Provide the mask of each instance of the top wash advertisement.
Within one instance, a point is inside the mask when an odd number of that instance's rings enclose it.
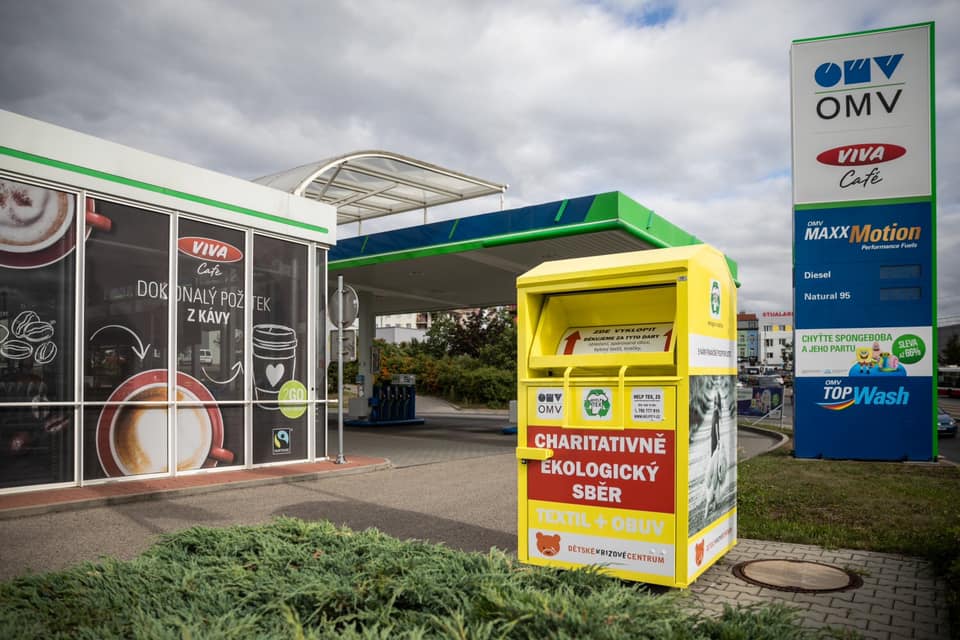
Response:
[[[933,23],[925,23],[875,31],[794,41],[791,53],[793,140],[793,228],[795,345],[795,450],[798,457],[886,460],[928,460],[937,456],[933,424],[936,284],[936,218],[933,152]]]

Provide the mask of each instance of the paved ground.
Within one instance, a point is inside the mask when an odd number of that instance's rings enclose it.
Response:
[[[0,495],[0,580],[32,571],[50,571],[107,555],[130,559],[148,547],[159,534],[194,525],[218,526],[263,523],[278,515],[330,520],[357,529],[376,527],[396,537],[426,539],[469,551],[485,551],[491,547],[516,551],[516,468],[513,453],[514,439],[499,433],[505,416],[461,412],[455,418],[443,413],[419,427],[395,429],[347,428],[347,456],[353,466],[374,469],[380,452],[395,456],[396,467],[363,473],[361,468],[324,471],[307,481],[281,482],[261,474],[249,485],[212,492],[162,497],[147,501],[99,506],[69,511],[19,516],[3,507],[11,498]],[[801,609],[805,626],[831,625],[858,631],[868,638],[948,638],[943,583],[935,580],[930,565],[916,558],[741,539],[738,545],[686,591],[690,609],[717,613],[726,605],[781,602]],[[865,586],[852,591],[817,594],[797,594],[753,586],[735,577],[730,570],[738,562],[760,558],[812,560],[855,570],[863,576]],[[741,458],[766,450],[775,440],[759,434],[740,431]]]

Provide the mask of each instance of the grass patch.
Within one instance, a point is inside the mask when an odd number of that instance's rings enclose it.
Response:
[[[946,578],[952,629],[960,628],[960,468],[949,465],[795,459],[789,447],[782,447],[774,452],[745,461],[738,466],[738,525],[740,535],[747,538],[810,544],[831,548],[845,548],[919,556],[929,559],[938,573]]]
[[[610,579],[594,571],[561,571],[521,566],[504,553],[471,554],[417,541],[402,542],[372,529],[358,533],[326,523],[310,523],[284,518],[262,527],[194,528],[172,534],[135,560],[81,564],[67,571],[19,578],[0,585],[0,637],[35,638],[428,638],[659,638],[672,639],[714,638],[788,640],[817,637],[817,633],[800,627],[793,612],[782,607],[727,610],[719,620],[692,616],[680,607],[681,594],[653,595],[642,586]]]
[[[846,548],[924,556],[937,552],[943,543],[944,534],[960,526],[960,468],[947,465],[938,465],[845,461],[801,460],[794,458],[786,447],[740,464],[738,468],[738,502],[739,528],[744,537],[812,544],[834,548]]]

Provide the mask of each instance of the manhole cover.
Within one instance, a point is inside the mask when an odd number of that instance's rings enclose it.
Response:
[[[862,579],[855,573],[833,566],[815,562],[792,560],[763,559],[744,562],[735,565],[732,570],[734,575],[748,583],[763,587],[785,591],[811,593],[840,591],[858,588],[863,584]]]

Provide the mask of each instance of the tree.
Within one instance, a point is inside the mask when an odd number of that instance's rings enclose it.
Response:
[[[788,340],[781,348],[781,356],[783,364],[783,369],[790,371],[794,370],[793,369],[794,351],[792,342]]]
[[[435,316],[431,325],[426,334],[424,346],[428,354],[436,358],[441,358],[451,353],[452,345],[455,340],[455,334],[458,327],[457,323],[451,314],[447,313],[440,313]]]
[[[960,364],[960,334],[953,334],[942,349],[939,361],[941,363],[939,364],[950,365]]]
[[[467,356],[478,359],[482,364],[502,368],[514,368],[516,363],[516,325],[513,313],[507,308],[480,309],[468,314],[458,321],[450,314],[440,314],[427,332],[424,348],[432,356],[438,358],[445,356]]]

